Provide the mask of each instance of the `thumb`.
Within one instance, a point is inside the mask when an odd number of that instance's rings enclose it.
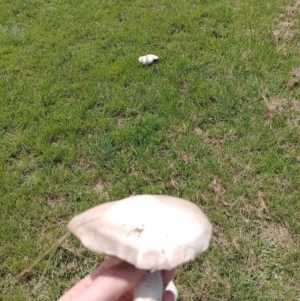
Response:
[[[126,262],[122,262],[102,271],[85,290],[75,297],[73,297],[72,301],[110,301],[118,299],[123,294],[127,291],[136,286],[141,279],[145,272],[144,270],[139,270],[130,264]]]

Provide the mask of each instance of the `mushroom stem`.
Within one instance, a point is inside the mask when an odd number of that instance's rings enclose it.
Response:
[[[163,282],[162,278],[161,271],[157,271],[151,272],[152,271],[147,271],[144,276],[141,280],[138,285],[135,289],[134,296],[134,301],[162,301],[163,291]]]

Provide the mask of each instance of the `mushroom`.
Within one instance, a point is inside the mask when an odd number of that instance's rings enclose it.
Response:
[[[153,54],[147,54],[149,55],[142,56],[138,58],[138,61],[143,65],[149,65],[153,63],[154,61],[159,59],[159,57]]]
[[[94,253],[114,256],[127,262],[139,269],[148,270],[135,290],[134,301],[161,301],[163,293],[161,270],[170,270],[184,263],[194,259],[199,254],[207,249],[212,235],[212,226],[208,219],[197,205],[186,200],[174,197],[161,195],[136,195],[117,201],[105,203],[88,210],[74,217],[68,224],[68,229],[81,241],[82,245]],[[170,289],[176,295],[176,288],[172,290],[172,284]]]

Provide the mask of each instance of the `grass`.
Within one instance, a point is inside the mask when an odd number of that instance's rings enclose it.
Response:
[[[2,0],[0,6],[0,238],[0,300],[55,300],[74,283],[98,264],[101,259],[84,250],[72,236],[60,246],[53,256],[48,255],[18,283],[15,277],[46,251],[66,232],[66,224],[76,214],[97,204],[141,193],[166,194],[187,198],[200,205],[214,225],[214,236],[210,250],[193,262],[178,268],[175,279],[182,300],[299,300],[300,260],[300,185],[300,93],[299,84],[300,2],[293,0],[263,1],[258,0],[164,1],[128,1]],[[141,67],[136,58],[147,53],[154,53],[160,57],[159,63],[149,67]]]

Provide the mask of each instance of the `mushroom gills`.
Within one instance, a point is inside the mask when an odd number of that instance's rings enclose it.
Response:
[[[139,283],[135,289],[134,296],[134,301],[162,301],[163,291],[163,282],[161,274],[161,271],[157,271],[151,272],[152,271],[147,271],[146,273]]]

